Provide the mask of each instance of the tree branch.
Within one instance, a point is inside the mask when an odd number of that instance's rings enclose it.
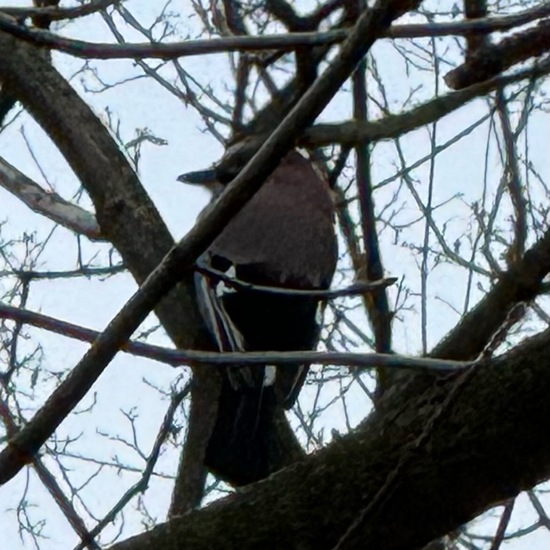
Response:
[[[365,521],[360,523],[347,540],[343,548],[383,548],[387,550],[418,548],[473,518],[489,508],[550,477],[550,443],[547,437],[547,419],[550,414],[550,372],[547,366],[550,361],[550,333],[546,332],[524,343],[511,353],[478,366],[471,374],[447,412],[432,428],[425,444],[415,449],[407,466],[399,472],[394,488]],[[456,377],[439,378],[436,385],[432,377],[421,376],[410,382],[400,397],[388,395],[381,401],[378,412],[358,429],[303,461],[239,493],[200,511],[196,511],[115,545],[111,550],[137,550],[162,547],[168,550],[180,548],[182,540],[189,549],[258,547],[281,548],[333,548],[380,489],[425,428],[451,387],[456,384]],[[252,507],[255,521],[249,520]]]
[[[470,86],[462,90],[444,95],[431,100],[403,113],[387,116],[379,120],[366,122],[353,120],[342,123],[317,124],[306,130],[298,142],[305,147],[320,147],[335,144],[352,147],[358,144],[378,141],[397,137],[427,124],[432,123],[462,107],[475,98],[483,96],[497,89],[506,87],[522,80],[539,78],[547,75],[550,71],[550,60],[506,76],[499,76]]]
[[[542,283],[544,278],[550,271],[550,231],[547,231],[541,239],[530,249],[507,271],[502,274],[494,286],[474,308],[464,316],[455,328],[443,338],[432,351],[430,355],[434,357],[457,360],[470,360],[476,357],[481,353],[492,337],[505,322],[510,311],[519,303],[531,301],[543,290]]]
[[[9,441],[8,447],[0,453],[0,483],[6,483],[25,465],[91,387],[118,351],[148,314],[184,274],[190,274],[195,260],[206,248],[229,221],[250,198],[275,168],[282,157],[291,147],[299,131],[312,123],[345,81],[356,65],[392,20],[420,3],[408,0],[379,1],[375,7],[361,16],[334,61],[302,98],[230,185],[212,210],[205,213],[202,219],[177,246],[173,247],[140,289],[126,304],[95,342],[68,377],[54,392],[25,428]],[[42,81],[32,79],[16,61],[19,56],[28,66],[33,50],[9,37],[0,35],[0,78],[10,92],[17,92],[19,99],[39,116],[40,110],[36,107],[39,91],[44,87]],[[95,146],[81,124],[68,130],[68,136],[59,136],[59,126],[55,130],[58,140],[66,145],[67,159],[71,165],[84,169],[89,157],[81,158],[86,149],[83,145]],[[78,105],[78,111],[93,128],[101,124],[88,109],[83,114],[81,102],[75,101]],[[125,162],[122,175],[112,168],[103,174],[95,174],[95,179],[112,179],[114,175],[121,177],[128,169]],[[71,97],[77,95],[59,76]],[[123,156],[117,149],[112,152],[114,160]],[[98,200],[105,200],[103,185]],[[114,211],[123,209],[127,205],[117,204]],[[102,215],[110,210],[104,203]],[[93,182],[88,182],[93,190],[98,188]],[[52,133],[51,123],[44,126]],[[84,180],[89,168],[81,175]],[[101,137],[107,132],[101,127]],[[67,140],[74,140],[74,144],[67,144]]]
[[[62,8],[50,6],[29,8],[3,6],[1,9],[2,12],[18,19],[30,17],[39,17],[43,18],[47,17],[51,21],[68,20],[82,17],[96,13],[120,2],[120,0],[92,0],[87,3],[82,5],[69,8]]]
[[[78,234],[86,236],[91,240],[103,240],[98,223],[93,215],[82,208],[71,203],[55,193],[46,191],[38,184],[33,181],[0,157],[0,185],[17,197],[32,210],[73,231]]]
[[[375,367],[380,365],[390,368],[451,372],[463,369],[471,365],[471,362],[409,357],[395,354],[369,353],[299,351],[279,352],[209,352],[194,350],[172,349],[136,341],[129,341],[121,347],[121,351],[167,364],[174,367],[203,363],[212,367],[216,365],[242,365],[289,364],[302,363],[367,368]],[[93,330],[37,313],[0,303],[0,318],[12,320],[47,330],[60,335],[92,343],[102,334]]]
[[[550,51],[550,20],[543,20],[535,27],[503,39],[500,43],[480,48],[462,65],[447,73],[444,79],[448,86],[453,89],[460,89],[470,85],[495,76],[516,64],[534,57],[540,57]]]
[[[88,59],[119,59],[123,58],[140,59],[148,58],[165,59],[219,53],[269,50],[290,51],[303,47],[311,47],[341,43],[348,37],[349,31],[344,29],[318,33],[314,32],[291,33],[279,35],[247,36],[238,36],[189,41],[166,44],[157,43],[127,44],[123,45],[87,42],[65,38],[51,32],[30,28],[19,24],[12,18],[2,13],[8,13],[7,9],[2,9],[0,15],[0,29],[21,39],[78,57]],[[444,36],[468,36],[474,34],[509,30],[518,26],[524,25],[550,15],[550,6],[542,5],[517,14],[468,21],[445,23],[395,25],[380,35],[387,38],[414,38]],[[44,11],[51,17],[62,10],[47,10],[41,7],[40,12]],[[15,8],[9,8],[10,12],[15,13]],[[31,10],[20,8],[26,12]]]

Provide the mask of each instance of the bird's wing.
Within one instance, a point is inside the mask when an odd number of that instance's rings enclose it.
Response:
[[[232,322],[224,307],[219,294],[225,290],[225,285],[221,282],[214,281],[211,276],[200,273],[195,273],[195,284],[200,311],[209,331],[213,337],[215,341],[219,351],[244,351],[244,344],[242,334]]]
[[[226,311],[221,298],[224,292],[235,292],[228,288],[223,282],[214,280],[213,276],[196,272],[195,277],[195,285],[200,312],[220,352],[245,351],[243,336],[235,325]],[[252,369],[245,367],[235,367],[228,369],[228,375],[231,385],[237,390],[245,386],[252,387],[256,384]]]

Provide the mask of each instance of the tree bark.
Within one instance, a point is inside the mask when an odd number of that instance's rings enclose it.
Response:
[[[409,550],[421,547],[477,516],[485,510],[550,477],[550,443],[547,420],[550,416],[550,331],[546,331],[500,358],[480,363],[471,371],[450,377],[416,376],[394,391],[388,392],[377,411],[353,433],[334,442],[325,449],[249,488],[201,511],[194,511],[113,546],[112,550],[232,548],[315,549],[334,548],[376,548]]]

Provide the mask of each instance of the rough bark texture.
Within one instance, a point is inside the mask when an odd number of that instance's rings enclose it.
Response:
[[[390,391],[382,401],[378,412],[353,433],[335,442],[325,449],[222,502],[201,511],[195,511],[114,546],[115,550],[231,548],[334,548],[341,539],[341,548],[411,549],[419,548],[476,516],[484,510],[550,477],[550,442],[547,436],[550,413],[550,334],[546,333],[529,341],[504,357],[480,365],[466,377],[438,378],[418,375],[398,391]],[[449,391],[454,393],[445,406]]]

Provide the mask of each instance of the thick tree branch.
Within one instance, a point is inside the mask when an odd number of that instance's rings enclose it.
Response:
[[[62,77],[39,56],[35,49],[4,35],[0,41],[1,57],[0,79],[4,88],[13,87],[17,97],[44,128],[68,161],[93,200],[101,232],[117,249],[137,282],[142,283],[174,243],[171,236],[133,171],[105,128]],[[209,341],[202,329],[201,317],[196,307],[192,275],[181,272],[181,284],[167,298],[157,305],[155,311],[168,333],[177,345],[184,348],[209,349]],[[218,379],[211,370],[197,366],[194,370],[193,407],[187,441],[193,440],[195,431],[208,437],[208,429],[204,429],[204,423],[216,417],[215,387]]]
[[[478,49],[464,64],[449,72],[444,79],[448,86],[453,89],[459,89],[495,76],[516,64],[534,57],[540,57],[550,52],[550,20],[543,20],[537,26],[503,39],[500,43]]]
[[[113,550],[139,550],[149,548],[180,549],[183,541],[188,549],[262,547],[275,549],[312,548],[333,548],[385,484],[407,453],[411,458],[398,473],[392,490],[387,492],[383,501],[347,538],[343,548],[382,548],[386,550],[418,548],[473,518],[489,508],[550,477],[550,442],[547,436],[547,419],[550,414],[550,336],[548,332],[526,342],[504,357],[479,364],[460,387],[446,414],[433,424],[424,445],[414,446],[439,409],[444,398],[456,383],[456,377],[437,380],[424,376],[409,381],[400,398],[391,392],[382,400],[378,412],[356,431],[303,461],[240,493],[200,511],[193,512],[114,546]],[[254,521],[250,521],[250,509],[254,511]]]
[[[150,200],[134,172],[102,123],[56,70],[43,61],[37,50],[3,34],[0,40],[0,78],[3,87],[13,92],[29,112],[45,130],[64,156],[92,199],[102,236],[116,247],[136,281],[141,284],[162,259],[173,244],[173,240],[156,209]],[[169,307],[160,304],[156,311],[171,337],[182,347],[202,347],[195,345],[197,335],[181,329],[182,319],[188,319],[191,326],[200,326],[200,316],[194,306],[194,295],[190,286],[182,292],[182,287]]]

